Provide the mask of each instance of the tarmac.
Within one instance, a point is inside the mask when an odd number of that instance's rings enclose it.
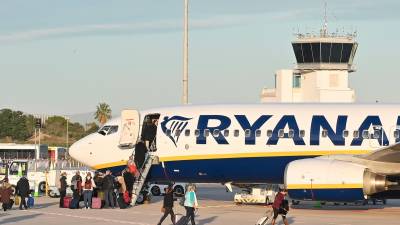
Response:
[[[37,225],[98,225],[121,224],[144,225],[156,225],[161,215],[162,197],[153,197],[151,203],[140,205],[127,209],[92,209],[88,210],[82,209],[71,210],[58,207],[58,199],[54,199],[46,197],[40,197],[35,200],[35,205],[32,209],[26,210],[19,210],[14,205],[14,209],[6,212],[0,211],[0,224]],[[388,200],[388,205],[372,205],[364,206],[351,204],[346,206],[342,205],[338,206],[328,204],[317,208],[314,202],[301,202],[300,205],[292,206],[288,215],[289,224],[302,224],[319,225],[323,224],[332,225],[382,224],[389,225],[396,225],[400,224],[400,200]],[[270,206],[254,205],[236,205],[232,202],[234,193],[227,193],[222,185],[198,185],[198,195],[200,207],[196,215],[196,224],[202,225],[207,224],[224,225],[233,224],[244,225],[248,224],[252,225],[270,209]],[[177,202],[174,209],[175,213],[184,214],[184,208],[180,206]],[[169,217],[162,223],[166,225],[172,224]],[[277,224],[283,224],[279,216]]]

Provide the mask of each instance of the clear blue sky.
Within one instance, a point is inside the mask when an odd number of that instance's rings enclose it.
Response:
[[[27,1],[23,0],[0,0],[0,108],[8,107],[32,113],[61,114],[74,114],[94,111],[97,104],[104,101],[110,104],[115,113],[125,107],[143,109],[152,107],[181,104],[183,0],[148,0],[144,1],[124,0],[115,1],[97,0],[66,0],[62,1],[46,0]],[[263,86],[273,86],[273,75],[275,70],[293,67],[295,61],[290,42],[294,38],[293,34],[298,28],[302,31],[318,30],[322,23],[324,1],[206,0],[190,0],[190,103],[259,103],[259,95]],[[377,99],[384,102],[398,102],[399,76],[400,2],[394,1],[352,0],[328,1],[329,28],[332,32],[337,28],[358,31],[359,46],[355,61],[359,70],[351,75],[351,86],[355,88],[359,102],[371,102]]]

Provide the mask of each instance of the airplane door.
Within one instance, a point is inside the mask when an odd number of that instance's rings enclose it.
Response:
[[[122,126],[121,134],[119,142],[119,146],[122,148],[133,148],[137,141],[139,136],[140,124],[140,115],[138,111],[136,110],[123,110],[121,113],[121,128]]]

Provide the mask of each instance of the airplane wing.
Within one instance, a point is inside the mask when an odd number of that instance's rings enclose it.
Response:
[[[400,163],[400,142],[399,142],[392,145],[383,147],[379,149],[365,155],[360,156],[360,158],[373,161],[389,163]]]

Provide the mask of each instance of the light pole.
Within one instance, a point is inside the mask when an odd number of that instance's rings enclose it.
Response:
[[[184,31],[183,56],[184,54],[183,61],[183,94],[182,98],[183,104],[188,104],[188,0],[184,0]]]
[[[68,149],[69,143],[69,119],[66,115],[65,117],[66,123],[66,150]]]

